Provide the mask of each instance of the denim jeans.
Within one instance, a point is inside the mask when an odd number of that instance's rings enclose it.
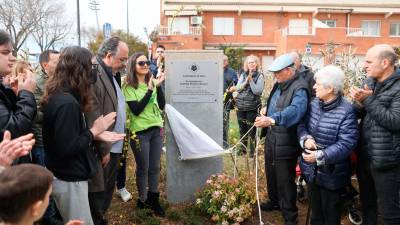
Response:
[[[384,221],[385,225],[400,225],[400,165],[396,166],[398,167],[392,169],[380,171],[372,168],[371,170],[374,181],[378,199],[378,206]]]
[[[121,165],[118,171],[117,180],[117,189],[121,189],[125,187],[126,177],[126,157],[125,159],[121,160],[123,159],[120,160]]]
[[[42,225],[62,225],[64,224],[56,206],[56,204],[53,198],[50,195],[49,204],[43,216],[41,222]]]
[[[139,139],[139,143],[137,143],[133,140],[130,141],[131,147],[132,148],[136,163],[136,184],[137,186],[139,199],[144,202],[147,198],[147,191],[157,193],[158,189],[160,170],[160,161],[162,149],[162,138],[160,134],[160,127],[152,127],[148,129],[136,133]]]
[[[45,166],[45,155],[44,148],[42,147],[34,147],[31,152],[32,152],[32,162],[35,164],[42,165],[40,166]]]

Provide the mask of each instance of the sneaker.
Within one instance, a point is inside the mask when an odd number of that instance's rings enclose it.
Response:
[[[123,201],[124,202],[126,202],[130,200],[131,198],[132,200],[132,196],[131,193],[130,193],[125,189],[127,188],[121,188],[123,189],[119,189],[116,191],[117,195],[119,195]]]
[[[269,212],[269,211],[280,210],[280,206],[278,204],[271,201],[266,201],[268,202],[264,202],[260,204],[260,206],[261,210]]]

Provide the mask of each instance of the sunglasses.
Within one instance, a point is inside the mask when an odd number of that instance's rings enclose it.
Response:
[[[145,65],[149,66],[150,65],[150,61],[139,61],[136,63],[140,66],[144,66]]]

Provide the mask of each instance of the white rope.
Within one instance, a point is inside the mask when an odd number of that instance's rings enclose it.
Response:
[[[237,159],[237,151],[236,149],[238,148],[236,147],[239,143],[240,144],[244,147],[246,148],[248,146],[245,146],[242,142],[242,141],[250,132],[255,126],[254,124],[232,147],[228,148],[228,150],[232,152],[233,154],[234,152],[234,157],[233,174],[234,178],[236,178]],[[233,151],[234,149],[235,151]]]
[[[260,205],[260,201],[258,187],[258,148],[260,141],[260,128],[257,128],[256,131],[255,151],[255,158],[256,162],[255,167],[256,172],[255,177],[256,181],[255,186],[256,184],[256,195],[257,203],[259,218],[259,223],[260,225],[264,225],[264,222],[262,221],[262,217]],[[245,147],[242,141],[250,132],[255,126],[254,124],[241,138],[239,141],[238,141],[231,147],[228,149],[233,152],[234,154],[234,165],[233,169],[234,179],[236,176],[237,154],[237,152],[235,149],[234,153],[233,151],[239,143],[240,144]],[[268,221],[265,222],[270,225],[276,225]]]
[[[258,155],[259,143],[260,139],[259,134],[260,128],[257,128],[256,133],[255,153],[255,161],[256,159],[255,166],[255,171],[256,169],[255,176],[256,194],[257,202],[259,217],[259,223],[260,225],[264,225],[263,221],[262,220],[262,216],[261,212],[260,203],[258,187]]]

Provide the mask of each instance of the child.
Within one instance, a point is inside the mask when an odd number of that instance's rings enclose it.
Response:
[[[9,225],[18,224],[31,225],[42,217],[48,205],[50,195],[52,190],[53,174],[42,166],[31,164],[23,164],[5,169],[0,175],[0,224]],[[66,225],[77,225],[82,224],[82,221],[71,221]]]

